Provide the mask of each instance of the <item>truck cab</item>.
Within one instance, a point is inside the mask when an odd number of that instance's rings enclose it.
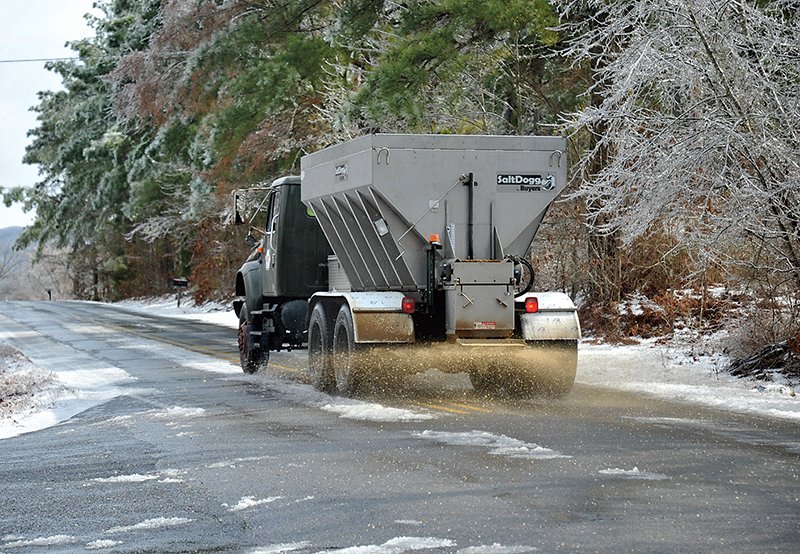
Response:
[[[306,207],[300,200],[300,177],[288,176],[275,180],[268,189],[260,211],[264,220],[261,227],[252,227],[248,237],[255,249],[236,274],[236,294],[238,298],[234,302],[234,309],[239,320],[239,339],[243,367],[254,372],[267,361],[269,350],[291,349],[299,346],[305,342],[308,299],[316,292],[328,290],[327,259],[332,252],[312,210]]]

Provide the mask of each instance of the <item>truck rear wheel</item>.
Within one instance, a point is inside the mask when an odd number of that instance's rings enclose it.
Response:
[[[355,342],[353,321],[349,306],[345,304],[340,309],[335,320],[333,336],[333,370],[338,391],[343,394],[350,395],[355,393],[363,381],[364,373],[359,354],[363,349]]]
[[[241,368],[246,373],[251,374],[255,373],[268,362],[269,352],[256,343],[251,332],[251,323],[249,320],[246,307],[242,306],[240,313],[239,325],[237,334]]]
[[[497,392],[498,386],[496,382],[498,376],[492,374],[492,369],[490,368],[487,370],[474,370],[469,373],[471,383],[475,391],[481,394],[493,394]]]
[[[336,391],[336,381],[332,364],[332,333],[330,332],[328,320],[323,304],[317,303],[311,313],[308,332],[308,345],[309,367],[314,387],[320,391],[330,393]]]
[[[537,386],[542,395],[557,398],[561,398],[567,395],[572,389],[577,374],[577,358],[578,342],[574,340],[559,340],[539,343],[531,347],[545,352],[550,361],[548,366],[551,369],[544,374],[546,378]]]

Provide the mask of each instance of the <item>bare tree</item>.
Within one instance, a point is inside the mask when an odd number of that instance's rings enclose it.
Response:
[[[27,261],[27,255],[14,249],[12,244],[0,244],[0,282],[7,280],[12,274],[16,272],[23,263],[23,262]]]
[[[593,207],[587,222],[599,233],[618,233],[625,244],[654,231],[680,237],[680,247],[689,250],[702,268],[713,262],[728,267],[738,263],[782,275],[800,290],[800,14],[800,0],[757,2],[750,0],[554,0],[565,22],[562,29],[573,37],[565,54],[594,67],[594,92],[601,100],[572,115],[565,125],[574,132],[588,130],[597,136],[593,146],[580,160],[587,174],[576,194]]]

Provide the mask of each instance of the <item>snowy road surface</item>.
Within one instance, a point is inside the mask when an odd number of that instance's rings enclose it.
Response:
[[[134,313],[99,304],[54,303],[0,303],[0,339],[20,349],[41,368],[56,372],[64,385],[56,410],[45,416],[64,422],[24,420],[25,433],[0,440],[0,552],[173,551],[402,553],[423,552],[501,553],[598,551],[795,552],[800,541],[800,437],[796,419],[767,418],[677,403],[582,383],[565,399],[516,401],[477,397],[463,376],[427,372],[394,389],[351,400],[320,394],[307,385],[304,351],[274,355],[270,372],[246,377],[235,365],[235,335],[229,328]]]

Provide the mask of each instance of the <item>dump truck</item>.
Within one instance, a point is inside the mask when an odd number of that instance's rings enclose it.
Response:
[[[533,292],[533,270],[528,251],[547,210],[566,185],[566,142],[561,137],[373,134],[338,144],[301,157],[301,175],[282,177],[263,189],[259,204],[264,226],[252,226],[247,238],[254,251],[236,274],[234,310],[239,320],[238,343],[242,370],[252,373],[268,363],[270,351],[308,347],[308,368],[316,389],[350,395],[366,384],[396,379],[429,369],[468,373],[474,389],[482,393],[566,396],[575,380],[580,325],[574,303],[564,292]],[[234,192],[237,219],[241,221],[243,191]]]

